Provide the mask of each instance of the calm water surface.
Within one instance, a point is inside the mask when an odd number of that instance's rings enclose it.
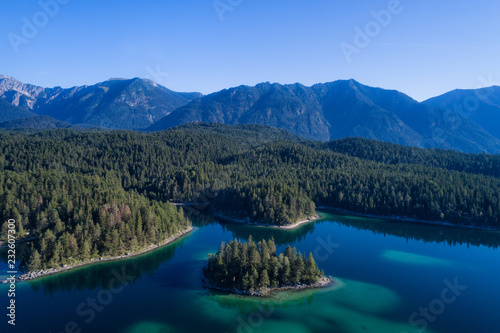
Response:
[[[340,332],[373,332],[394,333],[417,332],[453,333],[462,332],[500,332],[500,249],[500,233],[404,223],[325,213],[320,221],[302,226],[296,230],[277,230],[219,223],[210,218],[194,222],[197,230],[172,244],[143,256],[117,262],[103,263],[17,285],[17,324],[14,330],[6,324],[6,309],[2,310],[0,332],[95,332],[142,333],[192,332]],[[273,236],[281,251],[289,244],[296,246],[299,251],[315,253],[318,264],[327,274],[338,278],[337,284],[330,288],[291,293],[281,293],[270,299],[244,298],[207,291],[201,287],[201,271],[208,253],[217,251],[221,242],[237,238],[246,240],[251,234],[255,240]],[[3,309],[7,306],[7,285],[0,285],[0,298]],[[0,279],[7,269],[4,261],[0,266]]]

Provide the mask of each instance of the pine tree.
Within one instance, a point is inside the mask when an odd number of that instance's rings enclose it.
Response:
[[[269,249],[264,239],[262,243],[262,248],[261,253],[262,251],[262,269],[266,270],[269,268],[269,264],[271,257],[269,251]]]
[[[305,274],[306,274],[305,278],[306,278],[308,283],[313,284],[317,282],[319,275],[318,269],[314,258],[312,252],[311,252],[308,257],[305,264]]]
[[[83,261],[87,261],[90,259],[91,255],[91,245],[90,240],[86,239],[85,241],[84,239],[83,245],[81,248],[81,252],[80,256]]]
[[[54,249],[53,252],[52,257],[49,264],[53,267],[55,267],[61,264],[62,259],[61,257],[62,247],[60,241],[56,241],[54,245]]]
[[[290,262],[289,258],[285,256],[283,262],[282,269],[281,282],[286,285],[290,283],[291,271]]]
[[[41,258],[42,262],[47,262],[48,260],[46,259],[50,256],[47,250],[47,243],[45,239],[45,237],[42,237],[40,244],[40,248]]]
[[[275,242],[273,237],[268,241],[268,245],[269,251],[270,256],[275,256],[276,254],[276,247]]]
[[[251,280],[250,282],[250,277],[248,271],[246,271],[245,274],[242,279],[242,286],[244,290],[248,290],[250,288]]]
[[[29,259],[27,266],[28,270],[32,272],[40,270],[42,268],[42,264],[41,259],[39,252],[35,249],[32,253]]]
[[[278,260],[276,256],[271,257],[270,267],[269,272],[270,270],[270,283],[271,287],[277,287],[279,284],[279,275],[280,265]]]
[[[268,271],[265,269],[264,269],[261,274],[259,283],[259,287],[265,289],[267,289],[270,284],[269,276],[268,275]]]

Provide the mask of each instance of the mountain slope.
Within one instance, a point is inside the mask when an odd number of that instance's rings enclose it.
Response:
[[[28,84],[23,83],[13,78],[8,76],[0,75],[0,96],[12,105],[22,108],[32,110],[36,101],[38,95],[44,92],[44,88]]]
[[[158,85],[152,81],[136,78],[128,80],[115,79],[89,86],[83,86],[64,89],[60,87],[50,88],[44,88],[22,83],[10,77],[0,76],[0,95],[13,105],[26,108],[37,114],[50,116],[58,120],[75,124],[82,124],[113,129],[144,129],[177,108],[186,104],[194,98],[202,95],[198,93],[177,93]]]
[[[495,137],[500,139],[500,86],[494,86],[475,90],[455,90],[422,102],[425,104],[457,112],[474,121]]]
[[[411,146],[452,149],[468,152],[479,152],[500,153],[500,140],[495,138],[474,122],[458,114],[417,102],[406,95],[397,91],[369,87],[352,80],[313,85],[312,87],[306,87],[300,84],[285,85],[264,83],[252,87],[242,86],[221,91],[195,100],[171,113],[148,128],[152,132],[190,122],[215,122],[229,124],[263,124],[285,129],[304,138],[319,140],[326,140],[350,137],[362,137]]]
[[[500,153],[500,140],[494,137],[475,122],[459,114],[448,110],[437,108],[421,103],[419,103],[403,93],[393,90],[387,90],[365,86],[354,81],[356,88],[366,97],[376,105],[394,114],[407,126],[420,136],[418,144],[414,146],[429,148],[438,148],[459,150],[467,152],[479,153],[481,152]],[[393,140],[384,140],[383,138],[371,137],[373,139],[413,146],[414,145]],[[408,136],[400,135],[400,137],[407,140]],[[398,130],[396,128],[391,128],[390,131]]]
[[[2,122],[0,124],[0,128],[9,130],[14,129],[23,129],[28,128],[40,130],[54,129],[63,128],[69,128],[73,126],[68,123],[59,121],[49,116],[34,116],[30,117]]]
[[[36,114],[32,112],[22,108],[15,106],[11,104],[5,99],[0,97],[0,122],[8,121],[16,119],[19,119],[27,117],[35,116]]]
[[[418,146],[422,140],[422,136],[400,119],[396,113],[390,108],[385,108],[379,103],[395,94],[400,94],[395,91],[389,91],[380,89],[379,93],[383,93],[382,99],[377,96],[378,89],[364,86],[353,80],[347,81],[339,81],[323,84],[318,84],[312,87],[321,99],[325,117],[331,125],[329,139],[336,139],[348,137],[361,137],[391,142],[399,144],[414,146]],[[398,99],[404,96],[397,96]],[[373,97],[368,93],[372,93]]]
[[[319,105],[315,108],[311,106],[317,97],[305,88],[303,98],[298,98],[295,90],[300,90],[303,86],[284,86],[276,84],[263,83],[253,87],[242,86],[226,90],[197,99],[173,112],[169,117],[165,118],[151,126],[148,130],[160,130],[190,122],[213,122],[229,124],[263,124],[288,130],[305,138],[328,140],[328,129],[321,116],[317,111]]]

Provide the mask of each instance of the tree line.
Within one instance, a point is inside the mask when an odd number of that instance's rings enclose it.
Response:
[[[230,241],[227,245],[223,242],[218,252],[214,255],[209,255],[206,266],[202,270],[208,286],[231,290],[247,291],[252,293],[256,290],[265,290],[269,288],[275,288],[300,284],[310,285],[316,283],[324,274],[317,265],[311,252],[307,258],[294,247],[287,246],[284,252],[279,254],[276,251],[276,247],[273,239],[260,241],[256,244],[250,235],[248,242]]]

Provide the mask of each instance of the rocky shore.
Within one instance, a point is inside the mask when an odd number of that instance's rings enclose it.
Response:
[[[334,283],[334,279],[330,276],[324,276],[316,283],[311,285],[305,284],[299,284],[283,286],[275,288],[268,288],[261,290],[255,290],[251,292],[247,290],[242,290],[225,288],[221,288],[210,284],[207,280],[203,279],[203,288],[235,294],[245,296],[268,297],[274,292],[280,291],[291,290],[299,291],[304,289],[321,288],[328,287]]]
[[[102,257],[98,259],[92,259],[86,262],[82,262],[77,264],[71,265],[65,265],[59,268],[52,268],[38,271],[34,272],[29,272],[24,274],[20,276],[17,280],[24,281],[35,279],[40,277],[67,271],[71,269],[83,266],[101,262],[117,260],[133,257],[142,254],[146,253],[168,244],[190,232],[195,229],[192,227],[187,228],[189,229],[184,230],[177,234],[169,238],[163,242],[158,244],[153,244],[149,246],[145,249],[132,253],[128,253],[124,255],[113,257]]]

